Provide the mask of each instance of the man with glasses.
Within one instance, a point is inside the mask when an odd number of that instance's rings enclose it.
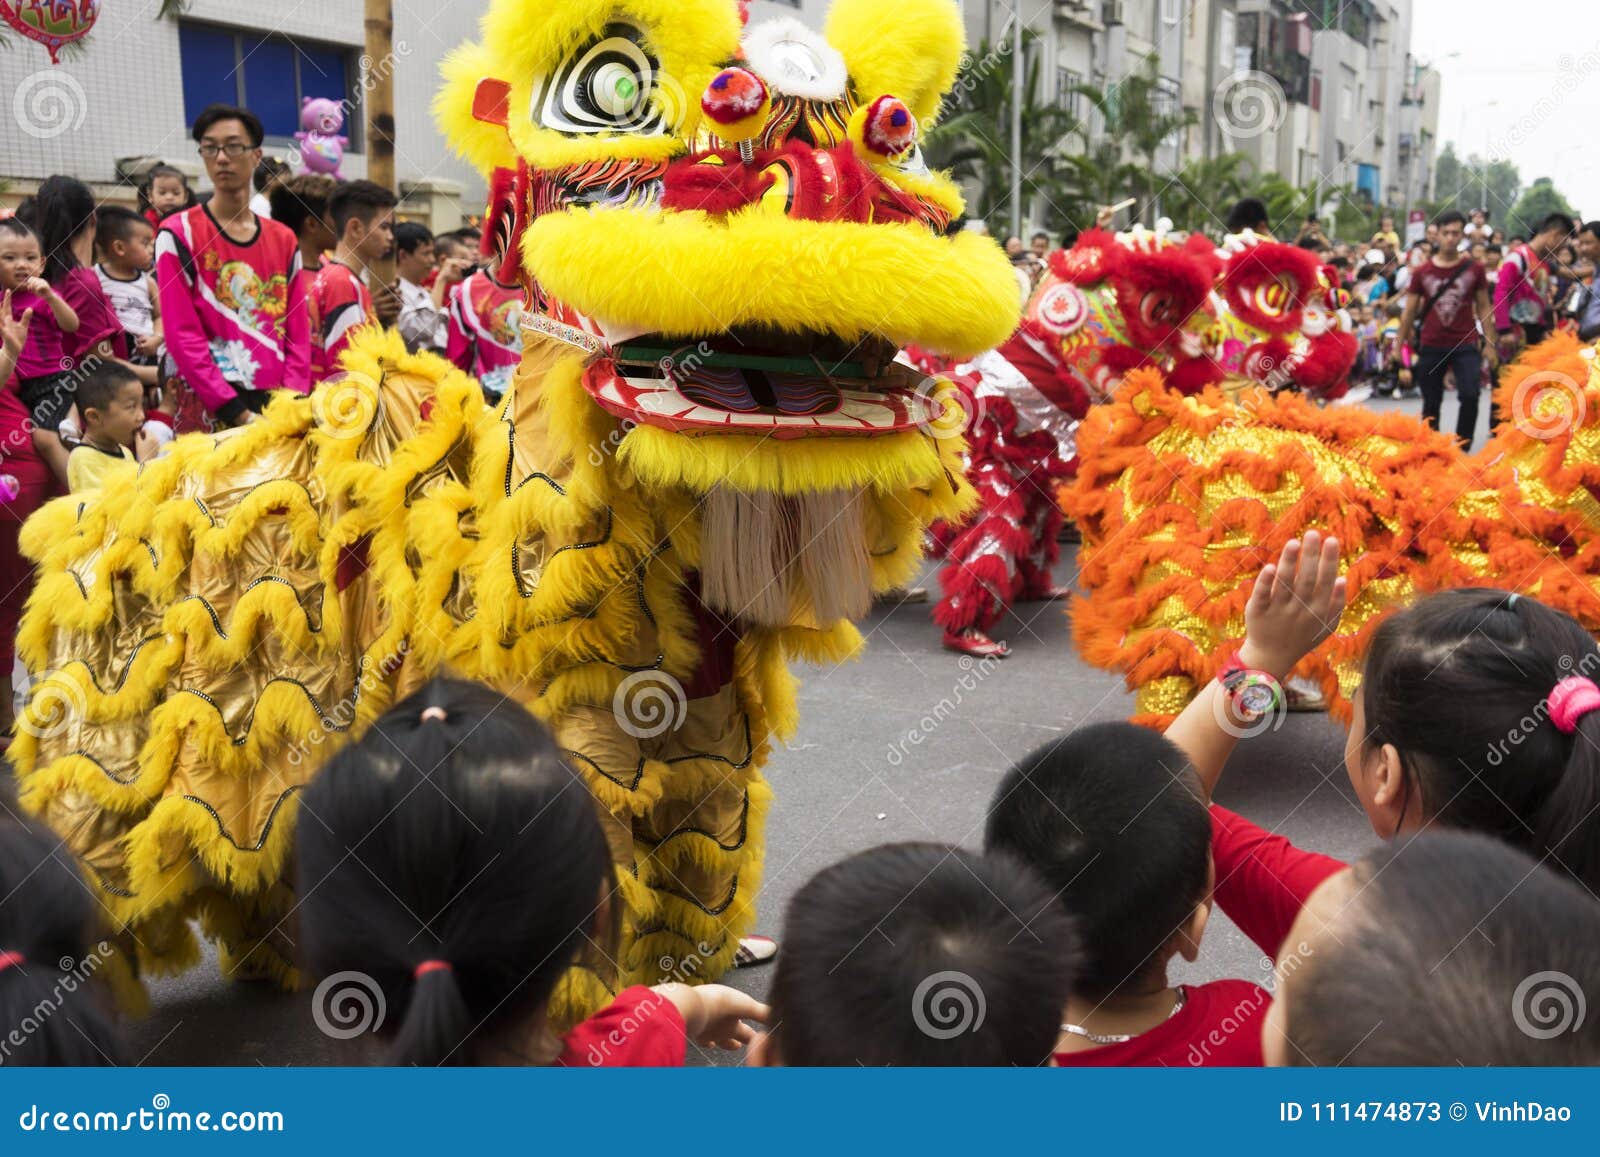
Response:
[[[250,421],[264,409],[272,390],[285,389],[307,394],[311,387],[311,334],[298,241],[291,229],[251,211],[252,179],[262,159],[263,128],[255,115],[244,109],[214,104],[197,117],[192,132],[215,192],[209,201],[165,220],[157,242],[157,275],[168,348],[190,390],[220,423],[236,426]]]

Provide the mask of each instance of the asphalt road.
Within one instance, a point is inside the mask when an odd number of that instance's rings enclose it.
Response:
[[[767,772],[776,793],[767,835],[767,864],[760,905],[762,931],[781,936],[782,913],[791,895],[817,870],[852,853],[886,842],[925,840],[978,846],[984,806],[1009,763],[1061,733],[1088,723],[1127,718],[1133,703],[1119,679],[1081,663],[1072,647],[1062,604],[1025,605],[996,632],[1013,644],[1013,657],[986,673],[943,651],[925,605],[880,608],[863,626],[870,644],[863,660],[831,669],[802,669],[801,728],[792,745],[775,753]],[[360,1052],[317,1031],[307,994],[284,995],[261,985],[226,984],[210,959],[183,977],[152,982],[153,1014],[130,1028],[133,1056],[153,1065],[298,1065],[360,1063]],[[1218,801],[1312,849],[1343,858],[1355,858],[1376,842],[1351,793],[1342,765],[1343,731],[1324,716],[1291,716],[1281,728],[1244,745],[1222,782]],[[1174,970],[1174,980],[1201,981],[1230,976],[1259,980],[1271,970],[1260,954],[1220,913],[1211,923],[1199,962]],[[734,972],[728,982],[764,997],[771,969]],[[1374,408],[1419,410],[1417,401],[1376,401]],[[697,1063],[735,1063],[735,1056],[691,1057]],[[1058,575],[1071,582],[1076,570],[1068,557]],[[1454,425],[1454,398],[1446,404],[1445,428]],[[905,742],[913,729],[927,735],[919,746]]]

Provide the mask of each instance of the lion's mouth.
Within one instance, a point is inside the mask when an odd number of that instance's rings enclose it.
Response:
[[[783,439],[813,436],[877,436],[928,427],[940,419],[944,410],[926,377],[895,359],[897,350],[877,337],[853,344],[827,333],[790,334],[747,326],[709,340],[687,341],[651,335],[622,343],[587,366],[583,385],[599,405],[617,418],[681,433],[755,434]]]

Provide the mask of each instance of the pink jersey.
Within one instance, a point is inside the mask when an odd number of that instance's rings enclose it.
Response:
[[[449,335],[447,357],[464,371],[476,377],[487,394],[498,397],[509,388],[512,375],[522,358],[521,322],[525,300],[522,287],[504,285],[480,270],[452,289],[448,303]]]
[[[230,239],[203,205],[169,216],[163,223],[157,243],[157,274],[167,347],[191,389],[213,414],[236,398],[239,389],[260,391],[284,388],[304,393],[310,391],[311,336],[297,239],[286,226],[258,217],[256,235],[246,244]]]
[[[358,329],[375,321],[375,309],[371,293],[360,277],[346,265],[330,259],[316,274],[310,290],[310,308],[317,321],[313,344],[313,375],[315,381],[322,381],[339,371],[339,358]]]

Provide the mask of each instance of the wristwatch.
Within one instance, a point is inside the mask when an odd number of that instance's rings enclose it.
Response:
[[[1282,690],[1277,680],[1263,672],[1246,667],[1236,652],[1219,673],[1218,680],[1228,695],[1238,716],[1246,720],[1257,720],[1265,717],[1277,710],[1282,702]]]

